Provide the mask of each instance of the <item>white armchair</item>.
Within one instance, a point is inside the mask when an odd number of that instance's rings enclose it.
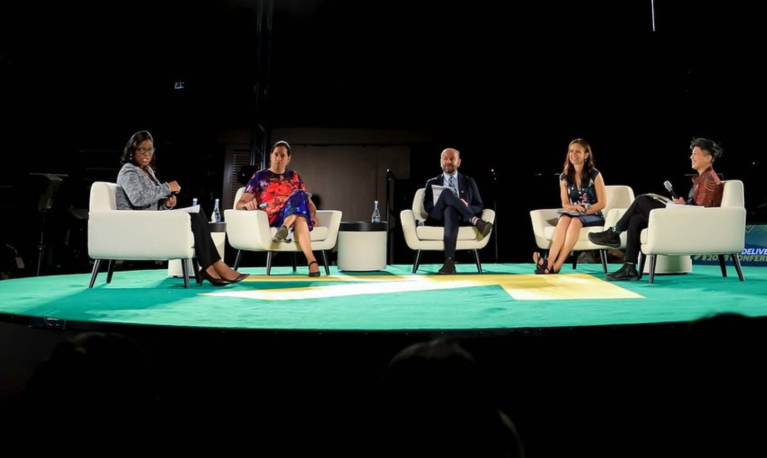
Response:
[[[238,268],[243,250],[248,251],[267,251],[266,275],[270,275],[273,254],[281,252],[297,253],[302,251],[296,240],[290,243],[275,243],[271,240],[279,228],[270,228],[267,213],[261,210],[249,211],[231,209],[225,211],[224,215],[227,226],[227,235],[230,245],[239,251],[235,260],[234,269]],[[336,244],[342,216],[342,212],[337,210],[318,210],[316,214],[319,224],[310,232],[312,251],[321,251],[325,268],[326,275],[330,275],[327,253],[328,250],[332,250]],[[234,200],[235,207],[245,191],[244,187],[239,189]],[[295,258],[293,258],[293,270],[296,270]]]
[[[726,278],[725,255],[730,254],[741,282],[744,278],[738,254],[745,248],[745,234],[746,212],[744,204],[744,189],[742,181],[736,180],[724,181],[721,207],[706,207],[684,206],[655,209],[650,214],[648,226],[641,234],[641,251],[643,255],[640,264],[640,273],[644,270],[646,256],[650,258],[649,282],[653,284],[657,255],[718,255],[722,275]]]
[[[435,226],[418,226],[416,220],[426,220],[428,215],[423,206],[424,187],[416,191],[411,210],[403,210],[400,215],[405,240],[409,248],[416,251],[412,273],[418,272],[421,250],[436,251],[444,251],[444,228]],[[482,239],[478,241],[479,233],[473,226],[463,226],[459,228],[456,250],[472,250],[479,274],[482,270],[478,250],[484,248],[488,243],[492,232]],[[495,211],[485,208],[480,218],[494,224],[495,216]]]
[[[574,252],[597,250],[599,251],[604,271],[607,274],[607,256],[605,247],[591,243],[588,238],[589,232],[600,232],[614,225],[623,215],[634,200],[634,194],[631,187],[619,185],[606,186],[606,206],[602,211],[605,216],[605,226],[595,226],[582,228],[577,241],[572,251]],[[559,216],[558,209],[544,209],[542,210],[534,210],[530,212],[536,243],[541,250],[548,250],[550,246]],[[621,235],[621,249],[626,247],[626,233]],[[577,256],[573,256],[573,269],[577,268]]]
[[[91,186],[88,228],[88,244],[89,256],[95,260],[89,287],[94,285],[102,260],[109,260],[106,284],[111,282],[116,260],[168,260],[175,259],[192,260],[196,276],[197,267],[194,255],[194,241],[189,214],[183,212],[165,211],[121,211],[116,209],[116,193],[120,189],[115,183],[96,182]],[[182,262],[184,286],[189,288],[188,262]]]

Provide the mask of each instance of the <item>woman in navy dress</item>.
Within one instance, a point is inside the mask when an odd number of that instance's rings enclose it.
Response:
[[[604,182],[601,173],[594,167],[595,163],[591,146],[583,139],[579,138],[570,142],[562,174],[560,176],[560,193],[563,210],[567,213],[561,215],[557,224],[549,249],[548,258],[542,258],[539,252],[534,254],[534,261],[536,265],[536,274],[547,274],[558,273],[578,240],[581,228],[592,226],[604,226],[604,218],[602,212],[606,204],[606,194]]]

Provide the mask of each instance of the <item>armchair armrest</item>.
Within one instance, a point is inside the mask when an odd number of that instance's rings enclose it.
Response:
[[[494,210],[490,209],[484,209],[481,216],[481,219],[488,222],[493,223],[494,223],[495,217],[496,215]]]
[[[721,207],[715,208],[687,207],[673,207],[653,210],[650,214],[646,244],[642,245],[642,251],[646,254],[663,254],[676,255],[737,253],[743,250],[745,243],[745,228],[746,212],[744,207]]]
[[[629,208],[610,208],[605,214],[605,228],[611,227],[615,226],[620,219],[621,219],[628,209]]]
[[[315,213],[320,227],[328,227],[328,233],[327,240],[336,240],[338,235],[342,218],[342,212],[338,210],[319,210]]]
[[[193,238],[189,214],[184,212],[166,211],[132,211],[107,210],[89,212],[88,236],[89,255],[95,259],[146,259],[149,254],[156,253],[155,259],[183,259],[192,257]],[[124,243],[127,239],[131,243]],[[136,247],[141,247],[139,251]]]
[[[560,209],[542,209],[540,210],[534,210],[530,212],[531,219],[535,238],[537,246],[542,249],[548,249],[550,242],[545,236],[544,228],[551,226],[549,221],[557,219],[559,216],[557,212]]]
[[[272,243],[268,217],[265,211],[259,210],[252,211],[242,210],[225,210],[224,217],[227,224],[226,230],[228,239],[232,247],[241,250],[265,250],[269,248]]]
[[[417,249],[414,248],[419,241],[416,232],[416,218],[415,213],[411,210],[403,210],[400,214],[400,218],[402,226],[403,234],[405,238],[406,242],[411,249]]]

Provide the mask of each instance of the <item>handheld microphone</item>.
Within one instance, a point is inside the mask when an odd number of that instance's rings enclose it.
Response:
[[[665,181],[664,184],[665,187],[670,193],[674,199],[678,199],[678,197],[674,190],[672,185],[669,181]]]

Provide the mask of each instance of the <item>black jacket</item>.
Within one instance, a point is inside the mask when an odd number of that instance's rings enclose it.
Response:
[[[483,203],[477,185],[473,179],[458,172],[458,183],[460,198],[469,203],[468,207],[473,215],[480,216],[484,208]],[[444,174],[440,175],[427,181],[424,194],[424,208],[430,215],[434,207],[432,185],[444,186]]]

